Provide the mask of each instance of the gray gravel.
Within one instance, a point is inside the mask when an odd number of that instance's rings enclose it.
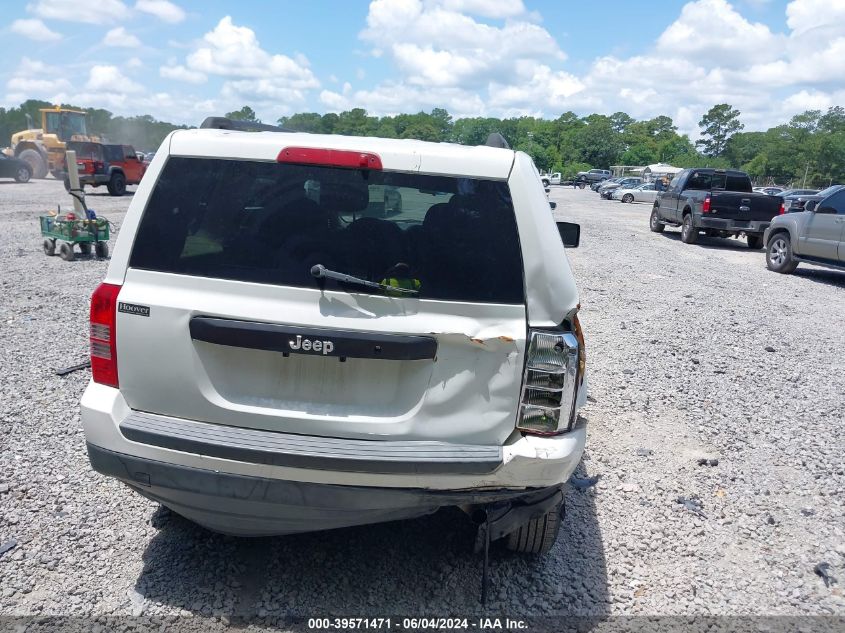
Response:
[[[487,611],[506,614],[700,614],[845,614],[845,442],[842,431],[845,382],[845,274],[801,266],[793,277],[767,272],[762,251],[751,252],[738,240],[705,240],[694,246],[682,245],[675,230],[659,235],[647,231],[649,206],[602,201],[590,191],[553,188],[559,216],[582,223],[582,246],[570,254],[581,290],[591,387],[588,449],[578,477],[600,476],[596,486],[571,488],[561,538],[549,557],[528,560],[494,547],[491,557],[492,600]],[[48,180],[22,185],[0,183],[2,290],[0,309],[3,341],[0,426],[0,550],[13,543],[0,557],[0,615],[192,615],[209,628],[222,627],[233,616],[437,614],[479,612],[480,560],[470,553],[473,531],[459,511],[444,511],[421,520],[272,539],[243,540],[208,533],[88,469],[77,405],[89,376],[87,370],[56,378],[53,370],[86,360],[88,297],[105,272],[106,262],[83,259],[70,263],[42,255],[36,216],[68,199],[59,182]],[[119,224],[131,197],[88,196],[90,206]],[[838,583],[828,585],[814,570],[821,562]]]

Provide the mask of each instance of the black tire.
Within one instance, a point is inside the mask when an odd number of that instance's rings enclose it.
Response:
[[[109,253],[108,246],[106,242],[97,242],[95,245],[95,253],[97,257],[103,259],[107,258]]]
[[[634,199],[634,198],[633,194],[624,194],[622,198],[622,202],[625,203],[633,203]]]
[[[16,182],[21,183],[27,183],[31,179],[32,173],[28,166],[22,166],[17,172],[14,178]]]
[[[651,231],[657,233],[661,233],[665,230],[665,226],[659,219],[658,207],[654,206],[650,218],[649,226]]]
[[[585,182],[581,182],[579,185],[580,189],[582,189],[582,190],[586,187],[586,183]]]
[[[89,256],[92,251],[92,247],[91,243],[82,242],[78,244],[80,252],[84,255]]]
[[[688,213],[683,217],[683,221],[681,229],[681,241],[687,244],[694,244],[698,241],[699,233],[694,225],[693,218],[691,213]]]
[[[112,174],[112,175],[107,187],[111,196],[123,196],[126,192],[126,181],[125,177],[122,173],[116,172]]]
[[[766,262],[769,269],[775,272],[783,274],[790,274],[797,268],[798,263],[793,256],[790,239],[788,233],[784,232],[779,232],[770,237],[766,250]]]
[[[747,245],[749,249],[758,250],[763,247],[763,236],[758,234],[754,235],[750,234],[746,235]]]
[[[55,256],[55,241],[51,239],[45,239],[43,242],[43,248],[45,255],[50,256]]]
[[[506,546],[510,551],[529,554],[544,554],[551,550],[555,543],[560,529],[561,519],[561,510],[562,506],[558,506],[548,513],[540,517],[531,520],[507,536]]]
[[[75,255],[72,244],[66,242],[62,242],[59,247],[59,255],[63,260],[68,261],[72,261],[75,259]]]
[[[45,178],[48,172],[48,166],[46,161],[42,155],[37,150],[31,149],[23,149],[17,157],[25,162],[29,165],[31,172],[31,176],[37,179],[41,179]]]

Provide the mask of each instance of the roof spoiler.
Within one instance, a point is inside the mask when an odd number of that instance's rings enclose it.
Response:
[[[207,117],[200,126],[201,129],[217,129],[254,132],[264,131],[279,132],[296,132],[296,130],[286,128],[262,123],[249,121],[235,120],[224,117]]]
[[[508,143],[501,133],[493,132],[488,135],[487,139],[484,144],[486,146],[507,149],[511,149]]]

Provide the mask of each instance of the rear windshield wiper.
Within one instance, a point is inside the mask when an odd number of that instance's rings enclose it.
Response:
[[[370,281],[357,277],[327,269],[322,264],[317,264],[310,269],[311,275],[317,279],[326,278],[344,283],[355,284],[371,288],[390,291],[392,293],[412,295],[416,295],[420,293],[413,289],[408,289]]]

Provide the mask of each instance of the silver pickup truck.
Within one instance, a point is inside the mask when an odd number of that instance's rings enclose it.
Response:
[[[845,185],[837,185],[826,190],[827,195],[814,205],[807,205],[808,210],[776,216],[765,234],[767,267],[771,270],[787,274],[793,272],[799,263],[805,262],[845,270]]]

